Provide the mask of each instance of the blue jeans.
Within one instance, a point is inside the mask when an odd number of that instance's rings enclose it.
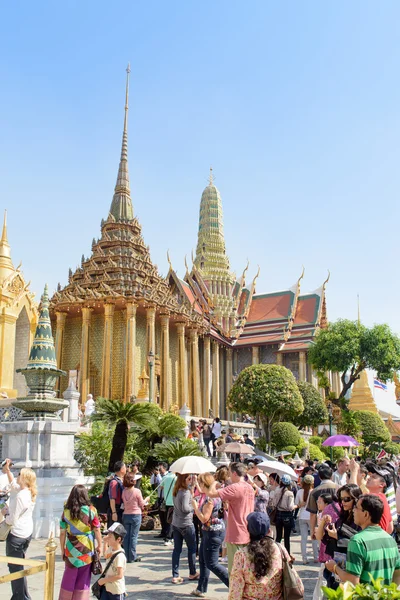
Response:
[[[228,570],[218,562],[220,548],[224,539],[225,531],[207,531],[203,530],[202,533],[203,534],[199,552],[200,576],[197,589],[201,592],[205,593],[207,592],[209,576],[211,571],[229,588],[229,579]]]
[[[104,584],[101,589],[101,593],[100,600],[125,600],[125,594],[113,594],[107,591]]]
[[[124,539],[123,544],[124,549],[127,561],[129,563],[133,562],[137,558],[136,549],[137,541],[141,523],[142,518],[142,514],[124,514],[122,519],[122,523],[125,528],[127,532]]]
[[[172,577],[179,577],[179,565],[180,557],[184,540],[188,549],[188,558],[190,575],[196,575],[196,538],[194,525],[193,525],[183,528],[179,528],[175,526],[172,527],[173,533],[174,548],[172,555]]]

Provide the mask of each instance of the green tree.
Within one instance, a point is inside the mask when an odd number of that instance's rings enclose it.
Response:
[[[96,411],[91,417],[91,421],[96,422],[101,421],[114,428],[112,443],[109,459],[108,470],[112,472],[115,462],[123,459],[128,440],[128,435],[130,424],[134,422],[137,426],[146,427],[146,423],[150,428],[153,422],[154,416],[160,410],[158,406],[153,404],[148,403],[126,404],[121,401],[99,398],[96,402]]]
[[[317,436],[311,436],[309,439],[309,443],[314,445],[321,449],[323,439],[321,437]]]
[[[309,454],[311,459],[316,460],[322,461],[326,459],[326,456],[319,447],[315,445],[310,443],[309,446]]]
[[[163,443],[156,444],[152,454],[156,458],[161,461],[165,461],[170,464],[179,458],[187,456],[203,456],[203,453],[196,442],[192,440],[184,438],[185,439],[174,440],[170,440]]]
[[[275,423],[272,427],[271,443],[278,451],[288,446],[292,446],[295,447],[299,444],[301,437],[300,433],[297,427],[291,423],[287,422],[278,422],[280,423]]]
[[[341,410],[341,417],[337,424],[338,432],[347,435],[357,438],[360,434],[359,423],[357,419],[357,414],[355,411],[345,410]]]
[[[391,331],[388,325],[384,324],[368,328],[356,322],[348,320],[339,320],[334,323],[330,323],[326,329],[321,329],[315,339],[315,343],[309,348],[308,359],[311,365],[318,371],[329,371],[341,373],[342,389],[338,399],[344,398],[347,392],[358,378],[362,370],[369,368],[376,370],[378,378],[385,380],[392,379],[395,372],[400,369],[400,338]]]
[[[327,423],[328,419],[328,411],[325,403],[319,391],[310,383],[303,381],[299,381],[297,384],[304,403],[304,410],[294,421],[297,426],[301,428],[306,427],[316,427],[317,425]]]
[[[292,373],[284,367],[271,364],[260,364],[248,367],[241,372],[233,386],[228,397],[228,404],[233,411],[241,413],[248,413],[253,416],[258,416],[262,421],[268,445],[271,440],[271,432],[273,424],[282,420],[294,420],[304,409],[303,401],[294,377]]]
[[[356,416],[359,425],[359,429],[362,433],[362,439],[364,444],[367,449],[370,449],[373,444],[379,444],[391,442],[391,437],[389,431],[381,417],[377,414],[370,411],[357,411]]]
[[[393,455],[399,455],[400,453],[400,444],[398,444],[393,442],[389,442],[384,444],[384,449],[388,454]]]

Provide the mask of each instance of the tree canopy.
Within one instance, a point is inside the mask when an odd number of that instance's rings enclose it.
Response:
[[[228,397],[228,404],[231,409],[240,413],[248,413],[261,419],[265,431],[267,442],[271,442],[271,429],[273,424],[282,420],[293,420],[304,411],[303,401],[293,374],[285,367],[272,364],[259,364],[248,367],[241,372],[233,386]]]
[[[384,381],[392,379],[395,372],[400,369],[400,338],[391,331],[388,325],[383,324],[368,328],[355,321],[342,319],[328,325],[326,329],[320,330],[315,339],[315,343],[309,349],[308,358],[309,362],[317,371],[324,372],[329,371],[341,373],[342,389],[338,398],[343,398],[347,392],[358,378],[362,370],[368,368],[376,370],[378,378]]]
[[[303,400],[304,410],[299,416],[295,418],[294,422],[299,428],[310,427],[315,427],[328,421],[328,411],[325,403],[319,391],[310,383],[302,381],[298,381],[297,384]]]
[[[272,427],[272,433],[271,440],[272,444],[278,451],[290,446],[296,447],[299,444],[301,435],[298,429],[294,424],[287,422],[281,422],[275,423]]]
[[[391,442],[391,435],[382,418],[377,414],[370,411],[356,411],[356,417],[361,432],[364,445],[368,447],[375,443],[379,444]]]

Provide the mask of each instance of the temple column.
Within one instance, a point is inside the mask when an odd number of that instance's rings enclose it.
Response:
[[[232,358],[233,352],[234,351],[230,348],[226,348],[226,391],[227,405],[226,409],[227,413],[227,419],[230,420],[231,418],[231,412],[228,407],[228,396],[232,386],[233,382]]]
[[[219,376],[219,346],[218,342],[213,341],[212,344],[212,407],[214,418],[219,416],[220,406]]]
[[[280,353],[278,352],[276,356],[277,360],[276,364],[280,366],[284,365],[283,364],[283,357],[282,353]]]
[[[259,347],[257,346],[253,346],[252,349],[252,365],[259,364]]]
[[[210,405],[211,384],[210,377],[211,355],[211,348],[210,339],[207,335],[204,339],[203,369],[203,417],[208,419],[209,415]]]
[[[111,359],[112,351],[113,327],[113,318],[115,307],[115,305],[106,303],[104,306],[105,313],[104,322],[103,349],[102,362],[102,378],[101,393],[102,397],[110,399],[111,397],[111,375],[112,363]]]
[[[56,326],[55,347],[57,367],[61,369],[63,339],[66,319],[67,314],[63,312],[56,311]],[[58,378],[56,384],[56,388],[57,392],[60,388],[60,383],[62,379]]]
[[[126,307],[126,320],[125,351],[126,360],[125,371],[125,402],[130,402],[135,395],[135,390],[136,368],[135,361],[136,339],[136,318],[137,306],[135,303],[129,302]]]
[[[16,331],[16,325],[17,317],[12,315],[2,314],[0,316],[0,333],[1,337],[0,354],[0,379],[4,386],[1,388],[9,394],[13,388],[14,378],[15,343]]]
[[[299,352],[299,381],[306,381],[306,354],[303,350],[302,352]]]
[[[146,337],[147,345],[146,364],[148,364],[147,358],[151,350],[155,355],[155,318],[156,310],[154,306],[149,306],[146,310],[146,331],[147,335]],[[156,398],[155,373],[155,367],[154,365],[150,372],[149,368],[149,377],[151,374],[152,382],[149,381],[149,389],[153,389],[153,402]]]
[[[86,307],[82,307],[82,324],[81,341],[80,364],[80,382],[81,402],[82,406],[86,403],[87,395],[89,392],[90,381],[89,362],[89,336],[92,308]]]
[[[168,410],[170,405],[170,397],[169,374],[170,351],[169,346],[169,323],[170,319],[168,315],[163,314],[160,318],[161,322],[161,334],[162,338],[161,345],[161,400],[160,404],[163,409]]]
[[[187,367],[186,358],[185,335],[185,323],[177,323],[178,342],[179,352],[179,404],[181,409],[188,401],[188,388]]]
[[[192,367],[193,397],[193,414],[198,417],[201,416],[201,400],[200,377],[199,349],[198,340],[198,333],[196,329],[190,329],[191,355]]]

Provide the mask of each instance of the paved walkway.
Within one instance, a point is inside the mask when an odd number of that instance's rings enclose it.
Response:
[[[197,587],[195,583],[188,581],[188,567],[185,548],[182,554],[181,561],[181,576],[185,578],[184,584],[177,586],[171,584],[171,558],[172,548],[164,546],[162,541],[153,538],[157,531],[140,532],[138,550],[142,558],[142,562],[127,565],[126,580],[128,598],[132,600],[151,600],[155,599],[170,600],[189,597],[191,590]],[[305,587],[305,600],[312,600],[312,595],[318,572],[318,565],[311,564],[305,566],[298,564],[297,569],[303,580]],[[29,577],[29,591],[33,600],[43,600],[44,574],[40,573]],[[210,600],[227,599],[227,588],[211,573],[208,597]],[[33,540],[28,551],[28,558],[44,559],[46,540]],[[58,592],[64,568],[64,564],[58,552],[57,557],[55,577],[55,600],[58,598]],[[296,563],[301,563],[299,535],[291,537],[292,543],[292,552],[296,558]],[[0,599],[5,600],[11,597],[9,584],[1,584],[0,589]],[[5,543],[0,541],[0,556],[5,554]],[[6,565],[0,564],[0,574],[7,573]]]

